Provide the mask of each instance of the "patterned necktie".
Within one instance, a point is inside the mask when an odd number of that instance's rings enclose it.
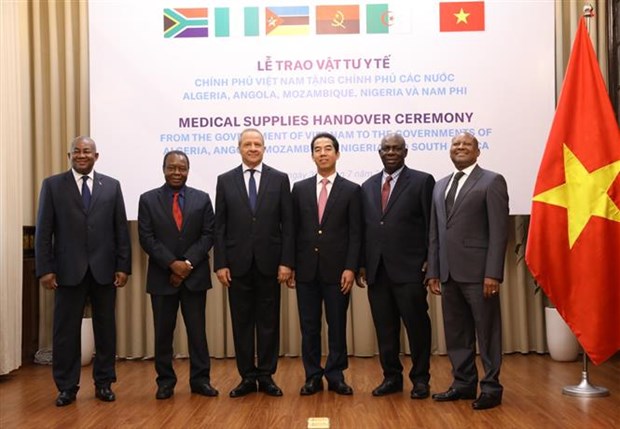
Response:
[[[82,198],[83,206],[85,210],[88,210],[90,204],[91,196],[90,188],[88,186],[88,182],[89,176],[85,175],[81,177],[83,182],[82,185]]]
[[[179,231],[181,230],[183,219],[182,211],[179,202],[179,192],[174,192],[173,196],[172,213],[177,227]]]
[[[318,219],[320,225],[322,219],[325,209],[328,197],[327,186],[329,181],[326,177],[321,180],[322,187],[319,194],[318,201]]]
[[[455,200],[457,190],[459,181],[464,175],[463,171],[458,171],[454,176],[451,186],[446,197],[446,202],[445,200],[446,208],[446,214],[449,215],[453,207]]]
[[[390,175],[389,174],[386,178],[381,191],[381,195],[382,211],[385,212],[388,203],[389,197],[390,196],[392,176]]]
[[[256,171],[255,169],[251,169],[249,170],[250,174],[250,177],[248,187],[248,194],[250,207],[253,213],[255,213],[256,206],[257,200],[257,188],[255,179],[254,174]]]

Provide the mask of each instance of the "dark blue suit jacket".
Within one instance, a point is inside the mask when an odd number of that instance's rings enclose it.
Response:
[[[125,208],[120,183],[115,179],[95,172],[90,205],[87,211],[83,208],[82,199],[71,170],[63,173],[49,177],[43,181],[40,196],[35,243],[36,263],[36,272],[38,277],[50,273],[55,273],[58,284],[64,286],[75,286],[80,283],[89,268],[96,282],[100,284],[113,284],[116,272],[131,273],[131,250]]]
[[[147,277],[147,293],[159,295],[177,294],[179,289],[170,284],[171,271],[168,266],[175,260],[189,260],[194,268],[191,273],[184,281],[184,285],[190,290],[205,290],[212,287],[208,253],[213,245],[214,224],[215,220],[212,203],[208,194],[195,188],[186,187],[184,195],[183,220],[181,232],[177,227],[172,214],[172,201],[168,189],[165,185],[141,194],[139,202],[138,223],[140,244],[149,257]]]
[[[371,177],[362,184],[364,218],[365,222],[364,239],[363,265],[366,269],[366,276],[369,284],[373,285],[381,259],[391,280],[398,283],[422,282],[424,278],[422,268],[427,256],[431,203],[434,179],[430,174],[412,169],[404,166],[392,191],[385,214],[382,210],[381,203],[382,172]]]
[[[321,224],[318,223],[317,183],[316,176],[295,183],[292,193],[294,211],[296,243],[295,277],[298,282],[313,282],[318,274],[318,279],[327,283],[340,283],[342,272],[347,269],[357,272],[358,268],[362,233],[361,202],[360,186],[337,175],[332,186],[327,202]]]
[[[258,192],[256,214],[251,211],[241,166],[219,176],[216,188],[216,228],[214,254],[214,269],[229,268],[232,276],[241,276],[248,272],[254,259],[261,273],[265,275],[277,275],[279,265],[294,268],[294,247],[292,201],[288,176],[284,173],[263,164]]]

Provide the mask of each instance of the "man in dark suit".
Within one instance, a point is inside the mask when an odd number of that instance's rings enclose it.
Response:
[[[240,384],[229,393],[231,397],[241,397],[258,390],[272,396],[282,396],[282,391],[275,383],[272,376],[276,372],[279,344],[280,284],[290,279],[294,258],[293,220],[289,179],[287,175],[262,163],[265,147],[264,138],[261,132],[255,129],[246,129],[240,135],[238,145],[242,160],[242,165],[218,177],[216,189],[216,225],[214,266],[219,281],[228,288],[237,366],[242,379]]]
[[[433,400],[442,401],[476,398],[478,377],[475,361],[477,337],[485,374],[480,383],[481,395],[471,404],[475,410],[491,408],[501,404],[503,388],[499,381],[502,350],[499,286],[503,279],[504,263],[507,240],[509,213],[507,186],[504,178],[498,174],[481,168],[476,164],[480,152],[477,139],[471,133],[463,133],[453,138],[449,154],[457,171],[438,182],[433,194],[433,206],[431,222],[427,283],[432,293],[442,296],[442,303],[447,349],[453,368],[453,383],[447,391],[433,395]]]
[[[335,136],[328,133],[319,133],[311,141],[312,158],[317,167],[317,175],[295,183],[292,193],[295,224],[295,240],[296,257],[294,279],[288,285],[296,288],[302,336],[302,356],[306,380],[300,391],[300,395],[310,395],[323,390],[322,376],[328,380],[328,389],[342,395],[351,395],[353,390],[344,380],[343,372],[348,366],[346,339],[346,324],[350,293],[358,267],[361,241],[361,198],[359,185],[341,177],[336,171],[336,163],[339,158],[339,144]],[[321,332],[323,303],[329,330],[329,351],[325,367],[321,367]]]
[[[402,365],[399,357],[401,319],[405,327],[411,351],[412,367],[408,375],[413,385],[410,396],[414,400],[429,397],[431,330],[430,319],[428,315],[427,293],[424,283],[424,273],[426,262],[431,201],[434,179],[431,175],[407,167],[404,162],[407,155],[405,139],[400,134],[389,134],[382,139],[379,154],[384,166],[383,171],[371,177],[362,185],[364,222],[364,260],[358,281],[361,285],[368,284],[368,295],[377,336],[384,379],[371,393],[376,397],[402,391],[403,387]]]
[[[43,181],[39,201],[35,242],[36,272],[42,286],[55,291],[53,330],[53,375],[59,394],[56,400],[56,406],[64,406],[74,402],[78,390],[81,367],[80,350],[80,338],[81,322],[88,297],[92,306],[96,353],[93,369],[96,398],[108,402],[116,400],[110,384],[116,381],[115,365],[116,335],[115,312],[116,288],[124,286],[131,271],[131,250],[124,203],[119,181],[92,170],[98,157],[95,141],[88,137],[80,136],[73,140],[68,156],[72,167],[70,171],[49,177]]]
[[[190,164],[187,155],[181,151],[171,151],[164,156],[163,169],[165,184],[141,195],[139,203],[138,223],[140,244],[149,257],[146,288],[151,297],[155,331],[155,365],[157,373],[157,399],[167,399],[172,396],[177,379],[172,365],[173,349],[172,342],[180,302],[188,339],[190,362],[190,387],[192,392],[207,396],[218,396],[218,391],[210,385],[210,360],[205,328],[206,291],[212,287],[208,253],[213,244],[215,216],[209,194],[186,185]]]

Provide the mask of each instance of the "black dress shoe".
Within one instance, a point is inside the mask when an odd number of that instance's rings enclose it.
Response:
[[[328,389],[329,391],[333,391],[336,393],[340,395],[352,395],[353,393],[353,389],[347,384],[343,381],[339,381],[337,382],[328,384]]]
[[[324,389],[322,378],[316,377],[308,380],[302,387],[300,391],[300,395],[305,396],[312,395]]]
[[[156,399],[161,400],[169,399],[169,398],[173,396],[174,392],[174,387],[170,386],[159,386],[156,393]]]
[[[277,386],[271,377],[264,379],[258,379],[258,391],[263,392],[270,396],[282,396],[283,394],[282,390]]]
[[[56,406],[59,407],[65,406],[70,404],[76,400],[76,394],[74,391],[70,390],[65,390],[67,391],[60,391],[57,397],[56,402]]]
[[[483,410],[493,408],[501,404],[501,397],[499,396],[482,393],[472,404],[472,408],[475,410]]]
[[[111,390],[110,386],[101,386],[99,387],[95,387],[95,397],[100,400],[106,402],[110,402],[115,401],[115,395],[113,391]]]
[[[453,388],[449,388],[446,392],[437,393],[432,395],[433,400],[440,402],[455,401],[461,399],[475,399],[475,392],[460,392]]]
[[[210,382],[205,382],[205,383],[194,385],[191,386],[191,392],[194,393],[209,397],[213,397],[218,396],[219,393],[218,390],[211,386]]]
[[[257,391],[257,385],[255,380],[251,379],[244,378],[234,389],[230,391],[229,396],[233,398],[241,397],[246,395]]]
[[[429,397],[430,393],[429,386],[425,384],[421,383],[417,383],[412,390],[410,395],[411,399],[425,399]]]
[[[383,396],[394,393],[401,392],[403,389],[403,384],[402,380],[386,378],[383,382],[372,391],[372,396]]]

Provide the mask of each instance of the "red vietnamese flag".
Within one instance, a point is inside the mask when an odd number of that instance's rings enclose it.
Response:
[[[535,185],[526,255],[526,260],[532,274],[564,318],[593,362],[600,365],[620,348],[620,133],[591,43],[582,17],[578,28],[554,119]]]
[[[475,31],[485,31],[485,21],[484,16],[485,8],[483,0],[473,2],[440,2],[440,32]]]

